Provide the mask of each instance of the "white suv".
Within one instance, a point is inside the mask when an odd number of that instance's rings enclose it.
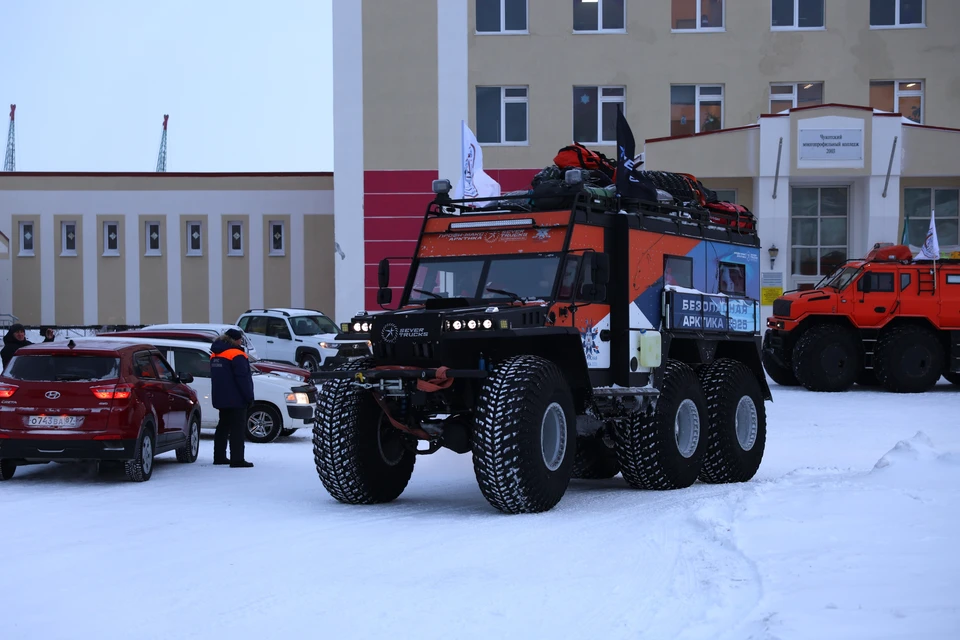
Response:
[[[249,441],[260,443],[272,442],[281,436],[289,436],[299,429],[312,427],[316,410],[317,390],[311,383],[295,384],[288,378],[253,370],[255,404],[248,417],[246,436]],[[169,339],[98,336],[89,340],[147,344],[157,347],[177,373],[191,373],[195,379],[188,385],[196,391],[201,407],[201,429],[215,429],[219,420],[219,411],[212,406],[210,369],[211,343]]]
[[[372,353],[369,340],[341,340],[341,330],[332,319],[317,310],[282,308],[252,309],[240,315],[236,323],[254,345],[260,358],[266,360],[292,363],[310,371],[329,369],[337,365]]]

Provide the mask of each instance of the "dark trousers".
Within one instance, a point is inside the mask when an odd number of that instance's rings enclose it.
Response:
[[[244,460],[245,434],[248,410],[245,406],[238,408],[225,408],[219,410],[219,420],[214,437],[214,461],[227,460],[227,446],[229,440],[230,454],[230,460],[238,462]]]

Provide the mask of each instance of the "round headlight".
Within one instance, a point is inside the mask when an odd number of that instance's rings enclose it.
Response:
[[[482,324],[483,328],[487,329],[491,329],[493,325],[492,320],[488,319],[484,319]]]
[[[362,329],[361,323],[357,322],[353,324],[353,330],[357,332],[360,332]]]
[[[371,327],[369,323],[364,322],[361,326],[361,331],[365,332],[369,331]]]
[[[472,319],[467,322],[468,329],[476,329],[477,327],[477,321]]]
[[[463,324],[460,320],[455,320],[452,325],[455,330],[458,330],[462,328]]]

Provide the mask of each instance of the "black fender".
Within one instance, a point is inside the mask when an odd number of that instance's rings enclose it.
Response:
[[[323,363],[324,357],[317,348],[309,346],[299,346],[296,350],[295,355],[295,359],[299,362],[301,358],[304,354],[309,354],[313,355],[317,358],[320,363]]]

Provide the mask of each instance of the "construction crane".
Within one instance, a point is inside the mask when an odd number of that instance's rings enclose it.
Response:
[[[15,114],[16,104],[10,104],[10,122],[3,170],[6,172],[15,172]]]
[[[164,114],[163,121],[162,134],[156,169],[156,172],[166,172],[167,146],[167,128],[169,115]]]

